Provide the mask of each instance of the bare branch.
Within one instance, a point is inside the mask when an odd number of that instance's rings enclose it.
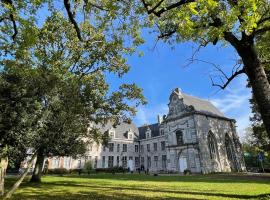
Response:
[[[245,73],[245,71],[244,66],[242,69],[234,71],[230,77],[225,76],[227,77],[225,78],[226,82],[223,81],[224,79],[221,78],[223,77],[219,77],[222,81],[221,81],[222,83],[223,84],[218,84],[214,82],[212,77],[210,75],[211,83],[212,81],[212,86],[216,86],[219,87],[219,88],[224,90],[234,78],[241,74]],[[223,76],[225,74],[221,69],[218,71],[222,71]]]
[[[73,25],[76,31],[77,36],[80,41],[84,41],[83,40],[81,36],[81,32],[79,27],[77,23],[71,10],[71,6],[69,0],[64,0],[64,5],[68,15],[70,21]]]
[[[156,11],[161,4],[162,4],[163,0],[162,0],[156,4],[156,5],[152,7],[154,8],[148,8],[152,5],[147,4],[145,0],[141,0],[148,14],[154,14],[158,17],[159,17],[165,12],[181,6],[192,2],[195,2],[195,0],[180,0],[180,1],[175,3],[162,8],[160,10]]]

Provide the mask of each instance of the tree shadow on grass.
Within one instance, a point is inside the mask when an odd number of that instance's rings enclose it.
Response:
[[[262,184],[269,183],[270,185],[270,176],[262,176],[240,175],[220,174],[201,175],[183,176],[156,176],[140,174],[114,174],[116,175],[108,174],[94,174],[90,175],[84,175],[78,176],[80,175],[64,176],[67,177],[78,178],[82,178],[107,179],[111,180],[132,181],[146,181],[167,182],[195,182],[216,183],[251,183]]]
[[[86,185],[69,182],[64,182],[66,183],[56,181],[56,182],[37,184],[25,184],[22,189],[25,187],[26,191],[21,193],[15,194],[14,199],[77,199],[111,199],[117,200],[124,199],[122,200],[137,199],[147,199],[151,200],[162,199],[195,199],[210,199],[214,197],[219,199],[223,198],[250,199],[270,199],[270,194],[252,195],[234,194],[214,193],[201,191],[181,189],[174,190],[158,188],[157,189],[137,187],[108,186],[104,186],[95,184],[91,185]],[[157,197],[148,197],[141,195],[145,192],[149,192],[155,194],[154,196],[158,196],[160,192],[170,195],[169,197],[164,196]],[[189,198],[185,197],[171,197],[171,195],[188,195],[193,196]],[[69,192],[68,187],[76,189],[74,192]],[[126,194],[124,191],[133,192],[137,194]],[[68,189],[61,189],[61,186],[63,186]],[[28,189],[29,187],[35,188],[35,190]],[[82,190],[78,190],[78,188],[82,188]],[[46,191],[51,191],[49,193]]]

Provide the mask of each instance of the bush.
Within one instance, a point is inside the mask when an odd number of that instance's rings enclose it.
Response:
[[[48,169],[48,174],[62,174],[60,175],[65,174],[71,173],[70,172],[70,171],[64,168],[57,168],[53,169]]]
[[[88,174],[91,174],[89,173],[93,170],[92,163],[91,161],[87,161],[84,165],[84,170],[82,171]]]
[[[184,170],[184,175],[190,175],[191,174],[191,170],[187,169]]]
[[[107,173],[114,173],[112,174],[119,173],[124,173],[128,172],[128,169],[126,169],[122,167],[115,167],[111,168],[97,168],[95,169],[98,174],[98,172]]]

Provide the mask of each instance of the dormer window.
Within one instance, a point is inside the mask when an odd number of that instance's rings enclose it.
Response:
[[[151,138],[151,136],[150,132],[147,132],[146,135],[147,138]]]
[[[133,134],[132,133],[128,133],[128,139],[132,139],[133,138]]]
[[[113,139],[114,137],[114,132],[112,131],[110,131],[109,134],[110,139]]]

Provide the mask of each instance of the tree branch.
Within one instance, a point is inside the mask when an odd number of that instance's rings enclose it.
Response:
[[[245,71],[244,66],[242,69],[234,71],[230,77],[228,77],[219,67],[219,71],[221,71],[224,77],[222,80],[222,77],[219,76],[221,80],[222,84],[218,84],[214,82],[212,77],[210,75],[211,83],[212,81],[212,86],[216,86],[219,87],[219,88],[224,90],[234,78],[241,74],[245,73]],[[226,82],[222,81],[224,80],[225,77]],[[239,68],[238,66],[237,70]]]
[[[266,26],[260,29],[258,29],[254,31],[254,35],[257,35],[262,34],[268,31],[270,31],[270,26]]]
[[[76,31],[77,36],[80,41],[84,41],[83,40],[81,36],[81,32],[79,27],[75,19],[74,20],[74,16],[71,10],[71,6],[69,0],[64,0],[64,5],[68,15],[70,21],[73,25]]]
[[[10,14],[9,13],[9,18],[6,19],[10,19],[11,23],[12,22],[13,26],[14,34],[13,32],[12,38],[14,42],[18,33],[18,31],[16,23],[14,16],[12,12],[15,11],[15,10],[12,0],[2,0],[3,3],[8,5],[12,7],[12,10]],[[3,20],[6,18],[2,18],[1,21],[2,23],[2,19]]]
[[[148,8],[152,5],[147,4],[145,0],[141,0],[148,14],[154,14],[158,17],[159,17],[165,12],[181,6],[192,2],[195,2],[195,0],[180,0],[180,1],[175,3],[162,8],[160,10],[156,11],[161,4],[162,4],[164,0],[162,0],[156,4],[157,5],[153,6],[154,7],[150,9]]]

